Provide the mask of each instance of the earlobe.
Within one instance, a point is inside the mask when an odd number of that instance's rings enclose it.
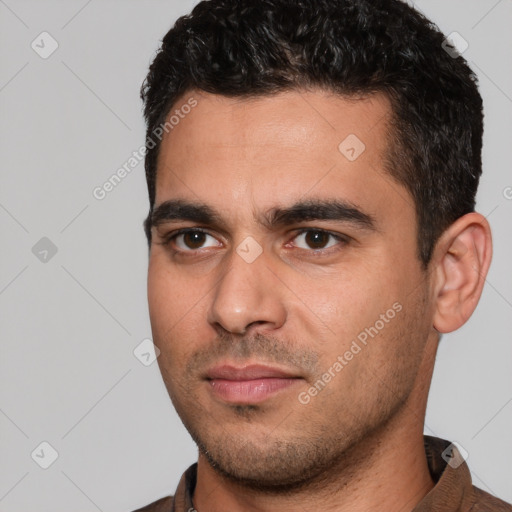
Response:
[[[452,332],[462,326],[469,318],[475,309],[480,298],[492,257],[492,242],[490,226],[485,218],[480,213],[472,212],[457,219],[442,235],[436,246],[436,255],[435,310],[433,320],[433,327],[440,333]]]

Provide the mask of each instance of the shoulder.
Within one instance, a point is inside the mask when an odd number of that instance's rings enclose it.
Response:
[[[197,462],[189,467],[182,475],[175,491],[173,495],[167,496],[134,511],[132,512],[177,512],[175,511],[181,512],[184,510],[188,512],[194,510],[192,502],[192,498],[196,483],[197,475]]]
[[[152,503],[145,506],[132,512],[170,512],[173,510],[173,506],[174,496],[169,496],[160,499]]]
[[[474,486],[473,485],[472,500],[472,505],[469,512],[512,512],[512,505],[500,499],[495,497],[488,493]]]

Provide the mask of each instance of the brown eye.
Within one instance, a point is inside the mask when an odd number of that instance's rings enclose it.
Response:
[[[298,234],[295,238],[297,247],[304,249],[320,250],[329,248],[337,244],[345,244],[349,242],[342,236],[331,233],[327,231],[315,229],[305,229]]]
[[[310,231],[306,234],[305,239],[306,243],[313,249],[320,249],[325,247],[329,240],[330,235],[328,233],[317,231]]]
[[[187,248],[192,249],[198,249],[203,245],[206,238],[206,234],[202,232],[197,231],[193,232],[188,232],[181,235],[183,238],[183,242]]]
[[[218,247],[222,245],[217,239],[208,233],[199,229],[183,229],[164,237],[163,244],[172,246],[180,252],[192,252],[203,248],[214,247]]]

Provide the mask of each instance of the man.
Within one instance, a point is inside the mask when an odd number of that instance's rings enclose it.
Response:
[[[475,77],[462,57],[445,49],[444,36],[430,22],[406,4],[396,0],[215,0],[201,3],[170,30],[152,64],[142,91],[148,128],[146,166],[151,211],[144,225],[150,246],[148,293],[151,322],[160,370],[174,406],[199,449],[199,460],[185,472],[175,493],[140,510],[188,512],[239,511],[512,511],[512,506],[472,486],[469,469],[457,447],[447,441],[422,435],[427,399],[439,337],[464,325],[477,305],[491,260],[491,234],[487,220],[473,209],[481,170],[482,104]]]

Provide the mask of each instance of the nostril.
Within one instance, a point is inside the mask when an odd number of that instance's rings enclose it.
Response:
[[[245,328],[244,333],[252,327],[250,326],[264,324],[267,322],[263,321],[256,321],[252,322]]]

